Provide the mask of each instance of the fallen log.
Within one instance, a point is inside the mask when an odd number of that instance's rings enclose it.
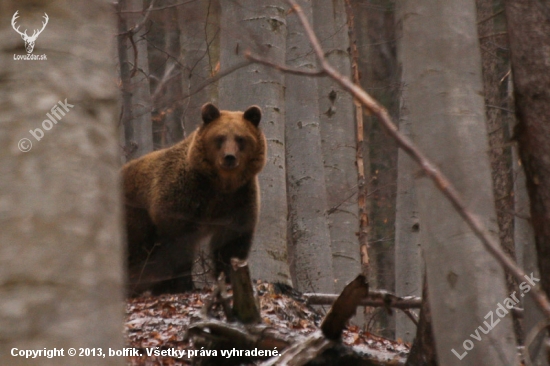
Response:
[[[361,299],[358,305],[360,306],[381,307],[385,307],[401,309],[413,309],[421,307],[421,298],[413,296],[401,297],[384,290],[370,290],[368,296]],[[335,302],[339,295],[335,294],[303,293],[303,296],[306,300],[308,305],[331,305]]]

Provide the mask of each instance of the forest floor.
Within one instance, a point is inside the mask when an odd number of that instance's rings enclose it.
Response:
[[[193,359],[189,357],[189,350],[195,350],[192,340],[186,338],[187,328],[196,322],[205,320],[203,306],[212,292],[212,288],[174,295],[146,296],[127,300],[125,329],[126,333],[126,346],[139,350],[142,356],[127,357],[128,365],[137,366],[145,365],[149,366],[166,365],[175,366],[192,364]],[[324,316],[323,311],[328,311],[328,307],[312,307],[307,305],[301,294],[285,285],[273,284],[256,281],[255,288],[259,301],[262,321],[266,325],[300,339],[317,331]],[[350,325],[343,332],[342,343],[352,348],[355,353],[366,354],[382,362],[376,364],[404,365],[411,345],[382,338],[368,332],[362,331],[358,326]],[[226,321],[220,308],[214,316],[219,320]],[[263,361],[255,360],[243,364],[252,365],[260,365]],[[186,351],[183,357],[174,354],[173,350]],[[218,354],[220,365],[225,364],[226,358]],[[163,350],[172,354],[163,356],[158,353]],[[158,354],[147,355],[154,351]]]

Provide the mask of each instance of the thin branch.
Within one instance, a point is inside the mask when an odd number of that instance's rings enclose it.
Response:
[[[418,327],[419,321],[415,314],[409,309],[402,309],[402,310],[409,319]]]
[[[478,37],[480,39],[482,39],[492,37],[496,37],[506,35],[509,33],[505,31],[503,32],[499,32],[486,35]]]
[[[488,105],[487,103],[486,107],[488,108],[492,108],[502,110],[506,112],[514,114],[513,113],[515,112],[511,110],[510,109],[498,106],[492,105]]]
[[[176,4],[168,5],[161,7],[157,8],[153,8],[151,5],[146,11],[148,12],[157,11],[159,11],[179,6],[187,4],[194,2],[199,0],[190,0],[182,2]],[[118,13],[138,13],[145,12],[142,10],[127,10],[123,11],[119,11]]]
[[[504,9],[501,10],[481,20],[477,22],[477,25],[481,24],[499,15],[504,12]]]
[[[430,178],[448,200],[493,257],[520,282],[524,282],[526,274],[508,255],[504,253],[498,242],[493,238],[477,216],[467,208],[461,196],[454,186],[442,172],[418,148],[415,144],[400,132],[393,122],[386,109],[382,106],[360,87],[334,69],[327,61],[318,40],[300,6],[293,0],[287,0],[299,18],[321,64],[322,69],[345,90],[351,94],[377,118],[386,131],[409,156],[419,164],[426,176]],[[546,316],[550,318],[550,303],[542,290],[537,286],[529,293]]]
[[[245,53],[245,57],[250,60],[273,68],[280,71],[291,74],[298,75],[317,77],[318,76],[325,76],[326,73],[324,69],[314,71],[299,69],[301,68],[295,68],[274,63],[268,60],[258,56],[252,55],[248,49]]]

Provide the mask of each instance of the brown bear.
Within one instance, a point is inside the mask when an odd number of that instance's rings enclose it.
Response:
[[[209,103],[202,107],[202,125],[184,140],[172,147],[150,153],[123,166],[122,171],[125,202],[128,249],[128,271],[130,295],[136,295],[148,289],[154,294],[183,292],[193,288],[191,272],[196,250],[202,240],[209,239],[211,255],[214,262],[216,277],[223,271],[228,275],[231,257],[246,259],[250,249],[257,220],[260,202],[257,176],[266,163],[266,143],[265,136],[258,127],[261,117],[261,108],[252,105],[245,112],[223,111]]]

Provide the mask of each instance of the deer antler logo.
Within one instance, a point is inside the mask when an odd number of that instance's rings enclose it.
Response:
[[[46,12],[44,16],[45,21],[43,22],[43,26],[41,30],[34,30],[32,36],[27,36],[27,29],[23,32],[19,31],[19,25],[16,29],[16,20],[19,16],[17,10],[12,18],[11,24],[13,28],[16,32],[20,34],[25,43],[25,47],[28,54],[32,53],[34,48],[36,39],[42,32],[45,28],[48,22],[49,18]]]

